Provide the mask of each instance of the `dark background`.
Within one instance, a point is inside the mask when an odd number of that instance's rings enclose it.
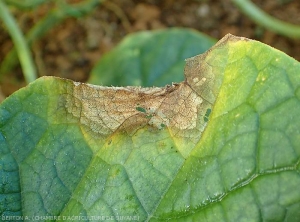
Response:
[[[210,36],[219,39],[228,33],[258,40],[274,47],[286,53],[300,62],[300,40],[294,40],[276,34],[257,25],[240,12],[230,0],[143,0],[139,1],[131,0],[108,0],[93,10],[89,15],[79,18],[68,18],[47,32],[45,36],[34,42],[32,50],[39,75],[52,75],[72,79],[78,81],[86,81],[92,68],[102,55],[110,50],[124,38],[127,34],[141,30],[149,30],[173,27],[189,27],[205,33]],[[252,0],[255,4],[269,14],[284,21],[300,25],[300,0]],[[23,11],[16,9],[12,11],[24,33],[25,33],[48,12],[57,6],[50,2],[31,10]],[[0,95],[4,98],[26,84],[20,66],[18,66],[10,73],[6,73],[1,82]],[[2,24],[0,22],[0,61],[2,61],[5,55],[9,52],[13,45],[9,36]],[[76,3],[80,0],[69,0],[68,3]]]

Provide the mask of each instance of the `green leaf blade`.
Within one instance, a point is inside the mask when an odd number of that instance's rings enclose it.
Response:
[[[268,196],[273,197],[274,206],[268,206],[267,201],[263,194],[269,188],[269,184],[276,183],[285,190],[285,183],[290,180],[299,185],[299,172],[297,168],[299,164],[299,146],[300,142],[298,134],[299,125],[298,116],[300,105],[296,94],[299,86],[297,74],[291,70],[295,70],[295,61],[279,52],[264,45],[253,41],[236,41],[232,39],[228,43],[228,59],[225,66],[223,82],[211,116],[209,124],[204,133],[201,140],[185,163],[160,204],[153,221],[157,218],[164,220],[170,219],[175,221],[180,220],[186,221],[196,219],[206,221],[236,221],[283,220],[294,211],[289,212],[283,209],[291,204],[299,202],[300,193],[296,188],[290,203],[286,202],[281,205],[275,205],[279,202],[278,196],[288,199],[289,194],[283,193],[274,188],[269,191]],[[213,212],[216,218],[212,219],[205,213],[213,209],[219,209]],[[262,76],[267,74],[270,81],[261,82]],[[219,56],[213,49],[207,57]],[[278,60],[282,61],[280,68],[273,66]],[[271,54],[270,58],[261,61],[260,58],[266,58]],[[178,192],[177,187],[181,187],[182,191]],[[288,80],[293,78],[293,84]],[[226,56],[225,52],[220,56]],[[256,53],[252,54],[255,48]],[[202,193],[202,198],[198,193]],[[260,57],[256,57],[258,53]]]
[[[93,86],[45,76],[13,95],[1,104],[0,139],[1,193],[5,198],[1,199],[1,215],[48,216],[59,216],[58,222],[72,216],[80,216],[90,220],[94,216],[110,217],[113,221],[122,216],[135,216],[142,221],[239,221],[282,220],[297,221],[299,217],[300,192],[298,188],[300,183],[299,167],[300,145],[299,93],[300,79],[298,73],[300,65],[284,54],[258,42],[228,35],[208,52],[188,60],[185,70],[186,81],[163,88],[131,88]]]

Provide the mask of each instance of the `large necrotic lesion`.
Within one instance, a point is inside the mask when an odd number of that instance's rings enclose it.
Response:
[[[194,129],[206,123],[202,118],[198,118],[199,112],[203,99],[194,92],[186,82],[176,84],[160,88],[156,87],[151,88],[129,87],[109,87],[93,86],[86,84],[74,84],[73,97],[73,104],[68,104],[67,108],[70,113],[79,118],[80,122],[90,128],[94,132],[106,136],[118,131],[124,131],[130,134],[143,127],[147,126],[155,128],[159,130],[167,127],[173,135],[181,137],[192,136],[199,134],[199,129]],[[75,106],[75,102],[77,107],[75,113],[73,107]],[[80,100],[80,108],[79,106],[78,100]]]

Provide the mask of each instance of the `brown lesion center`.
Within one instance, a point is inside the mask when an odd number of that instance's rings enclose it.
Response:
[[[177,132],[184,130],[191,130],[197,126],[197,122],[198,110],[203,101],[190,87],[185,81],[180,83],[169,85],[161,88],[157,87],[146,88],[136,87],[112,87],[94,86],[87,84],[74,84],[73,95],[73,105],[71,101],[67,104],[67,108],[70,113],[79,118],[81,123],[89,127],[96,133],[106,136],[120,130],[128,132],[132,132],[147,125],[159,129],[168,128]],[[80,102],[78,109],[73,109],[75,99]]]

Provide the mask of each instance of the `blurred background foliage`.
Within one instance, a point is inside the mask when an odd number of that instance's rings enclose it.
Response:
[[[185,59],[205,52],[215,44],[216,40],[192,29],[180,28],[171,28],[155,31],[141,31],[127,36],[115,47],[108,53],[105,54],[93,68],[88,81],[90,83],[98,85],[111,85],[126,86],[130,85],[141,86],[162,86],[176,82],[180,82],[184,80],[183,72],[185,64]]]
[[[48,0],[0,0],[0,92],[2,99],[9,95],[37,77],[45,75],[52,75],[84,82],[88,81],[99,84],[130,85],[163,85],[172,81],[181,81],[172,73],[182,73],[183,59],[207,50],[216,40],[221,38],[228,33],[259,40],[276,48],[300,61],[299,27],[300,21],[300,1],[294,0],[256,0],[252,1],[261,11],[251,11],[251,1],[236,0],[142,0]],[[168,33],[161,34],[165,31],[134,34],[139,31],[163,29],[175,27],[190,28],[206,34],[198,33],[189,29],[170,29]],[[282,28],[280,22],[274,18],[291,24],[283,23],[283,28],[287,28],[287,34],[276,30]],[[147,66],[148,73],[136,71],[140,65]],[[260,17],[260,12],[264,12],[274,17]],[[141,56],[132,56],[134,51],[141,50]],[[163,76],[167,69],[169,77]],[[274,25],[268,26],[272,21]],[[165,68],[156,68],[160,66]]]

